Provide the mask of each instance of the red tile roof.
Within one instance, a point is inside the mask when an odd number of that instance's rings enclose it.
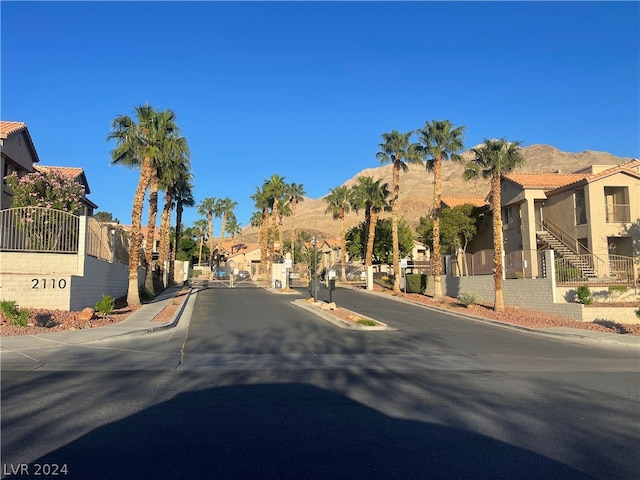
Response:
[[[7,139],[11,135],[24,130],[31,149],[33,153],[34,162],[39,162],[39,158],[32,139],[25,122],[21,122],[9,121],[0,121],[0,139]]]
[[[470,204],[476,207],[481,207],[487,205],[487,203],[484,197],[466,197],[446,196],[442,196],[441,199],[441,203],[444,204],[450,208],[452,208],[466,204]]]
[[[0,121],[0,138],[7,138],[7,136],[17,132],[21,130],[26,129],[26,124],[23,122],[4,121]]]
[[[585,184],[619,173],[625,173],[640,179],[640,160],[635,160],[615,166],[595,174],[583,174],[580,179],[560,185],[551,190],[547,193],[551,194],[559,192],[567,188],[571,188],[580,184]]]
[[[502,177],[524,188],[534,188],[547,189],[554,188],[581,180],[587,175],[583,173],[583,174],[537,173],[510,173]]]

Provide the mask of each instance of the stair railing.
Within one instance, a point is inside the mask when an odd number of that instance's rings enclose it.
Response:
[[[548,219],[544,219],[541,225],[538,221],[538,227],[550,233],[584,262],[599,276],[607,276],[607,262],[596,255],[584,245],[556,224]],[[587,253],[579,253],[582,251]]]

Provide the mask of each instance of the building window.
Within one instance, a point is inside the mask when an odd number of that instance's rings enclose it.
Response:
[[[503,225],[504,229],[512,228],[513,226],[514,221],[513,208],[511,207],[505,207],[503,210]]]
[[[575,222],[576,225],[583,225],[587,223],[586,218],[585,196],[584,189],[574,191]]]
[[[13,173],[17,171],[8,161],[5,161],[4,166],[3,179],[3,183],[6,184],[6,182],[5,178]]]
[[[619,223],[630,222],[630,209],[628,191],[627,187],[605,187],[604,192],[605,196],[606,214],[606,223]]]

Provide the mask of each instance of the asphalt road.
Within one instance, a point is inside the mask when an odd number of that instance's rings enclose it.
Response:
[[[2,369],[2,477],[36,477],[36,469],[51,471],[65,466],[66,478],[149,478],[418,479],[574,478],[639,479],[640,359],[637,348],[580,343],[504,328],[340,288],[333,295],[338,304],[388,323],[395,331],[371,332],[341,329],[290,302],[300,296],[278,295],[256,288],[201,290],[179,326],[169,332],[42,352],[38,371]]]

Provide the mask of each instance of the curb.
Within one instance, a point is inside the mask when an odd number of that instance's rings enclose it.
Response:
[[[329,322],[341,328],[353,330],[374,331],[394,331],[398,329],[390,327],[385,323],[375,319],[356,313],[361,318],[367,320],[371,320],[381,325],[382,326],[370,326],[355,324],[336,317],[318,307],[303,300],[298,299],[291,302],[292,304],[311,312]]]
[[[401,302],[433,311],[448,314],[452,316],[474,321],[486,323],[502,327],[540,335],[590,341],[597,343],[604,343],[635,347],[640,345],[640,337],[638,337],[637,346],[632,342],[620,341],[623,339],[617,337],[619,336],[628,338],[631,337],[623,334],[600,332],[591,332],[594,333],[600,333],[607,336],[606,338],[602,337],[595,337],[591,335],[579,333],[581,329],[575,329],[579,332],[553,332],[543,329],[536,329],[476,316],[459,312],[453,312],[447,309],[443,309],[429,305],[372,291],[358,289],[351,287],[345,287],[354,290],[399,302]]]

